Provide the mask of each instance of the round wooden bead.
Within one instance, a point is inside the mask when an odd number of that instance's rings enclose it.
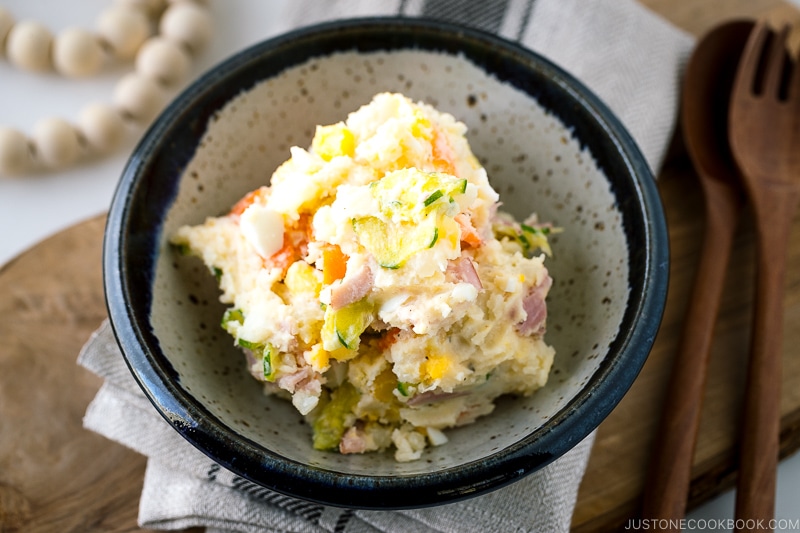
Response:
[[[0,6],[0,51],[1,53],[4,47],[4,42],[7,36],[14,24],[14,19],[11,13],[7,9]]]
[[[53,38],[51,33],[44,25],[34,21],[21,21],[12,27],[7,37],[6,52],[9,59],[13,64],[20,68],[31,71],[45,71],[50,69],[50,49]]]
[[[165,85],[170,85],[180,81],[187,76],[191,63],[191,59],[187,52],[179,44],[162,37],[158,36],[150,39],[143,45],[136,57],[136,68],[139,73]]]
[[[182,3],[193,3],[200,6],[208,6],[209,3],[208,0],[166,0],[166,4],[169,6],[173,4]]]
[[[29,145],[29,141],[24,134],[17,130],[0,126],[0,175],[5,175],[9,176],[22,174],[29,168],[31,161]]]
[[[56,38],[53,45],[53,63],[57,71],[64,75],[74,77],[83,77],[92,75],[98,72],[102,66],[104,58],[103,50],[97,38],[88,31],[77,28],[69,28],[60,33]]]
[[[98,19],[97,26],[98,33],[120,59],[132,59],[141,45],[148,38],[150,31],[148,19],[141,10],[120,5],[114,5],[102,12]]]
[[[140,9],[146,13],[151,17],[156,17],[165,9],[166,5],[165,0],[116,0],[116,4],[129,7]]]
[[[122,78],[114,89],[114,103],[121,112],[135,120],[142,122],[148,122],[156,115],[161,108],[165,100],[165,94],[155,81],[137,73],[131,73]]]
[[[179,43],[187,48],[192,52],[196,52],[208,42],[213,31],[212,20],[208,10],[192,2],[179,2],[170,4],[160,21],[160,31],[162,35],[169,39]]]
[[[110,105],[102,103],[94,103],[86,106],[81,112],[78,119],[78,128],[90,147],[99,152],[108,152],[117,146],[123,137],[125,126],[123,119],[117,110]]]
[[[77,132],[73,126],[63,119],[55,118],[41,120],[35,127],[33,137],[37,155],[43,164],[51,168],[61,168],[73,163],[79,155],[80,146]]]

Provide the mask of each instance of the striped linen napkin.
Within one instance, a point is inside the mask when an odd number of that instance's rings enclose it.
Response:
[[[369,511],[333,508],[287,497],[251,483],[219,466],[191,446],[160,417],[135,383],[122,358],[108,323],[99,328],[81,351],[79,363],[106,380],[83,418],[85,427],[148,456],[148,462],[140,504],[139,524],[147,529],[176,530],[200,526],[210,533],[246,532],[343,533],[379,532],[428,533],[568,531],[579,487],[592,448],[593,434],[552,464],[518,482],[488,494],[460,502],[432,508],[391,511]],[[692,39],[631,0],[325,0],[290,0],[281,22],[281,31],[338,18],[389,15],[443,19],[486,30],[528,46],[563,67],[589,86],[617,114],[638,143],[653,170],[659,169],[676,121],[680,76],[693,44]]]

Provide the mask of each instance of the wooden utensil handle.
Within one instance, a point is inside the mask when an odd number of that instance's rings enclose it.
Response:
[[[756,202],[755,209],[763,212],[757,217],[757,277],[753,328],[746,387],[740,451],[740,468],[737,489],[735,516],[740,524],[757,526],[738,529],[742,531],[763,530],[768,528],[770,519],[774,517],[780,422],[780,398],[784,284],[786,269],[786,253],[796,199],[784,197],[779,193]],[[774,216],[763,216],[768,212]]]
[[[712,341],[741,201],[740,195],[728,186],[713,181],[706,184],[707,219],[702,252],[686,317],[681,341],[675,358],[654,453],[652,457],[644,495],[643,518],[678,520],[684,517],[690,481],[693,455],[698,429]]]

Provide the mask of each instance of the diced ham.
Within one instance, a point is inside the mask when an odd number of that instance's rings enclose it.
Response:
[[[317,397],[321,394],[322,388],[322,384],[319,375],[315,375],[310,378],[298,384],[298,388],[297,386],[295,391],[300,390],[304,392]]]
[[[498,201],[496,202],[495,202],[489,206],[489,219],[493,225],[496,221],[500,206],[502,205],[502,202]]]
[[[300,366],[297,370],[290,374],[286,374],[278,378],[275,384],[279,388],[287,391],[292,394],[291,402],[302,415],[305,415],[312,411],[318,404],[322,389],[321,375],[308,366]]]
[[[474,264],[470,258],[466,256],[461,256],[458,258],[448,262],[447,271],[449,273],[458,281],[468,283],[472,285],[479,290],[483,289],[483,286],[476,270]]]
[[[331,285],[330,300],[330,304],[335,311],[345,306],[358,301],[365,297],[373,287],[374,281],[374,273],[368,262],[363,264],[355,270],[348,268],[347,273],[340,281],[335,282]]]
[[[543,334],[546,326],[547,308],[545,298],[552,284],[552,278],[548,275],[541,284],[531,288],[531,289],[523,299],[522,306],[526,314],[525,318],[516,325],[518,332],[523,335]]]
[[[245,355],[248,368],[249,372],[256,380],[264,382],[265,380],[263,372],[263,367],[260,360],[257,360],[251,350],[247,349],[242,349]]]
[[[366,433],[357,425],[351,427],[346,431],[341,440],[339,446],[340,453],[345,454],[363,453],[367,451],[368,445]]]
[[[277,385],[282,389],[286,390],[291,393],[295,393],[301,391],[318,396],[321,392],[321,383],[318,374],[313,371],[310,367],[304,366],[293,373],[281,376],[277,381]]]
[[[518,331],[523,335],[530,335],[541,332],[545,323],[547,315],[547,310],[544,299],[541,297],[539,292],[535,291],[528,294],[523,301],[523,308],[526,312],[526,316],[525,320],[517,325]]]
[[[290,393],[294,393],[298,384],[304,380],[311,377],[312,371],[310,367],[303,367],[291,374],[286,374],[281,376],[277,381],[278,386],[282,389],[289,391]]]
[[[452,392],[428,391],[417,395],[408,400],[405,404],[411,407],[426,404],[435,403],[463,396],[467,395],[467,392]]]

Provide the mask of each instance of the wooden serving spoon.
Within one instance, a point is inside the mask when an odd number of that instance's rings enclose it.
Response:
[[[692,298],[685,319],[683,334],[670,379],[664,408],[646,483],[642,513],[644,518],[672,519],[676,522],[685,516],[695,446],[712,340],[735,229],[744,202],[743,185],[728,142],[728,104],[736,68],[754,23],[750,21],[733,21],[714,28],[697,45],[687,67],[683,86],[681,118],[683,135],[704,191],[706,211],[706,226],[701,258],[694,283]]]

